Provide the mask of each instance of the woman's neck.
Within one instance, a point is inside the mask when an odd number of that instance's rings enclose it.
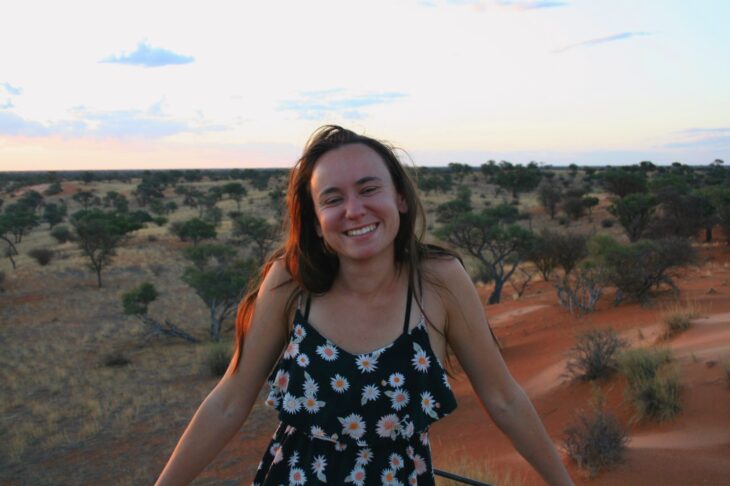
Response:
[[[364,261],[350,260],[341,260],[337,277],[335,279],[334,285],[344,292],[351,294],[357,294],[363,297],[373,296],[385,291],[389,292],[400,279],[401,275],[400,266],[395,264],[393,253],[388,253],[378,258]]]

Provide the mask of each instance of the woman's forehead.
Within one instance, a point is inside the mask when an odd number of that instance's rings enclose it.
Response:
[[[352,185],[356,185],[364,179],[375,178],[387,183],[392,183],[392,178],[385,162],[379,154],[365,144],[349,144],[329,151],[322,155],[316,162],[310,181],[310,185],[314,195],[330,187],[336,187]]]

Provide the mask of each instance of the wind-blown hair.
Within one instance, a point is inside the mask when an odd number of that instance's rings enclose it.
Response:
[[[388,144],[335,125],[325,125],[316,130],[306,144],[303,153],[289,174],[287,197],[288,216],[284,228],[286,241],[283,246],[276,250],[264,265],[259,276],[239,305],[236,320],[236,360],[233,370],[239,365],[242,354],[245,334],[253,314],[256,298],[264,278],[275,261],[282,259],[292,279],[299,284],[299,292],[322,294],[330,289],[339,268],[339,260],[336,254],[329,251],[317,234],[315,225],[316,217],[310,186],[312,175],[317,162],[325,153],[343,146],[353,144],[363,144],[375,151],[382,159],[390,174],[397,192],[406,203],[407,211],[400,214],[400,225],[394,241],[394,263],[398,268],[407,270],[410,286],[415,289],[415,274],[422,259],[432,255],[456,255],[446,249],[422,243],[425,226],[425,215],[413,182],[395,154],[395,149]],[[298,291],[289,298],[288,306],[291,306]]]

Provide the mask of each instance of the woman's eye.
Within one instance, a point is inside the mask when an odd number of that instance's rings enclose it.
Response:
[[[373,186],[369,186],[364,188],[363,187],[362,193],[365,194],[369,194],[375,192],[377,189],[377,187]]]
[[[341,198],[337,197],[335,198],[330,198],[323,201],[322,204],[327,206],[339,203],[341,200]]]

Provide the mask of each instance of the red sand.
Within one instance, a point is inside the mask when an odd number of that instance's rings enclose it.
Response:
[[[486,307],[487,315],[503,347],[503,354],[511,372],[529,395],[556,445],[560,448],[564,428],[575,418],[576,412],[590,409],[591,384],[567,382],[563,377],[566,353],[575,342],[576,335],[590,328],[613,327],[635,346],[665,346],[671,348],[681,373],[683,410],[676,418],[665,423],[632,423],[632,409],[624,400],[624,382],[619,376],[600,385],[606,397],[606,406],[630,427],[630,439],[624,462],[591,478],[563,457],[577,484],[606,485],[644,484],[681,485],[730,484],[730,393],[725,376],[725,368],[730,359],[730,247],[716,244],[703,246],[700,251],[706,266],[687,269],[676,280],[681,290],[680,298],[700,308],[703,317],[696,319],[689,330],[669,340],[662,340],[661,314],[675,299],[670,292],[660,293],[648,307],[628,302],[613,308],[611,295],[604,296],[597,311],[579,319],[572,316],[557,304],[554,291],[546,282],[534,283],[522,299],[511,302],[506,294],[503,303]],[[475,396],[467,379],[458,371],[452,382],[459,404],[457,411],[433,426],[431,433],[435,466],[440,467],[439,458],[451,455],[456,450],[487,461],[499,472],[511,471],[513,477],[523,477],[527,485],[544,484],[486,414]],[[272,431],[272,415],[257,406],[239,441],[229,445],[203,477],[230,478],[232,457],[242,459],[234,466],[239,475],[242,467],[253,472]],[[486,298],[489,290],[481,287],[479,292]]]

